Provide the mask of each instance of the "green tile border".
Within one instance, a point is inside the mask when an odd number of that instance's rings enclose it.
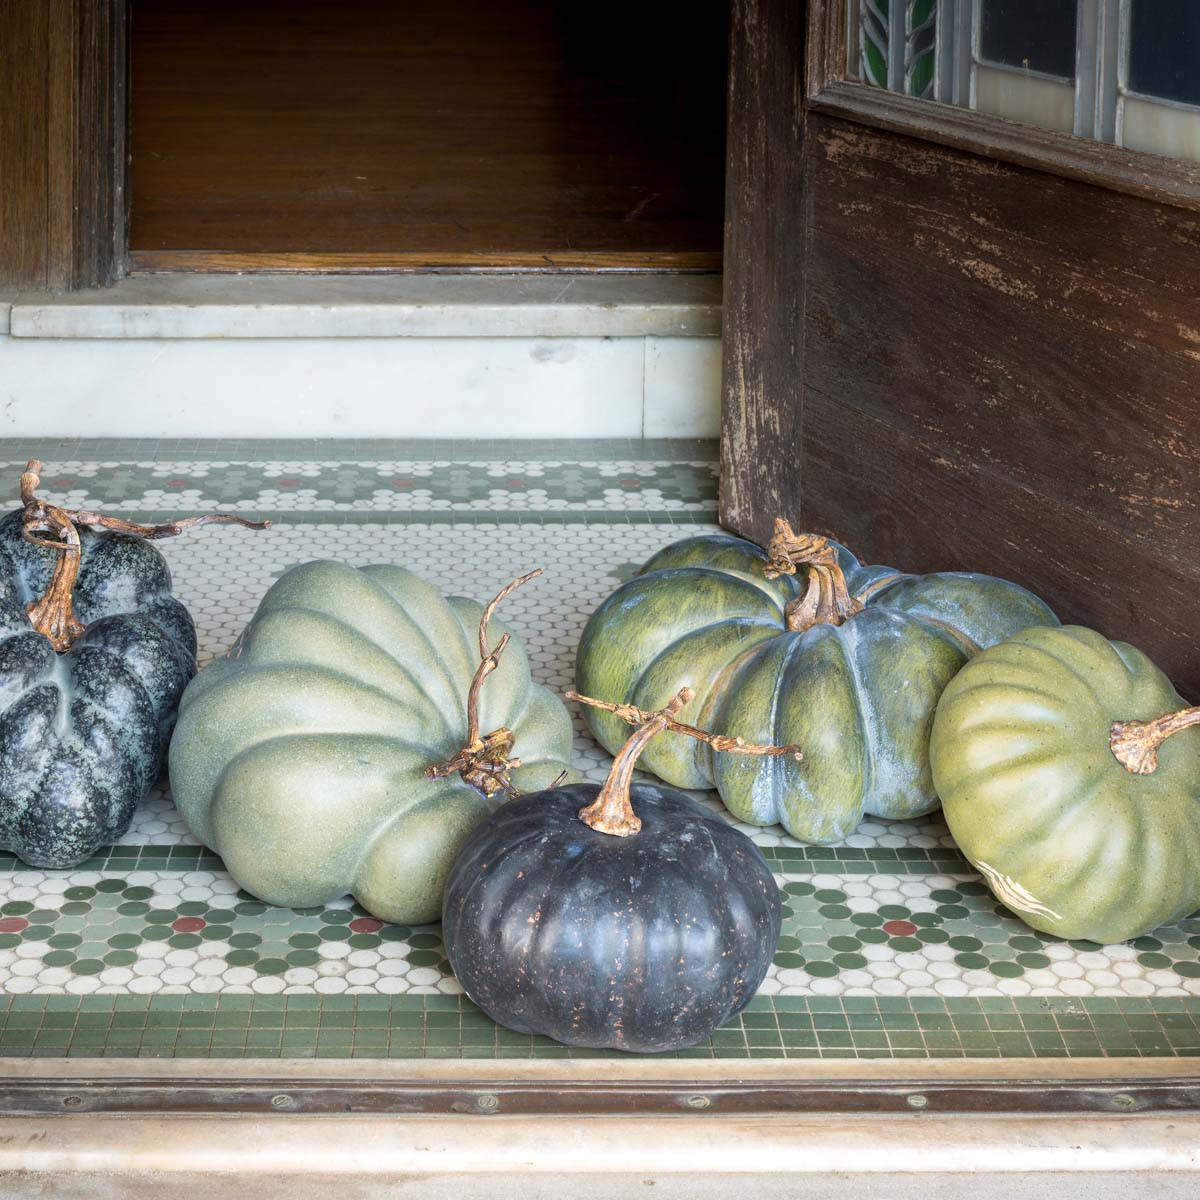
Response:
[[[717,460],[719,443],[714,439],[640,438],[581,439],[416,439],[412,438],[344,439],[20,439],[0,438],[0,466],[22,465],[31,457],[41,458],[50,467],[66,461],[99,462],[124,460],[141,462],[192,461],[370,461],[395,459],[425,461],[608,461],[651,460],[662,462]]]
[[[613,1052],[573,1050],[550,1041],[500,1029],[466,998],[435,995],[269,996],[224,993],[206,995],[0,996],[0,1057],[391,1058],[629,1058]],[[897,1059],[1045,1057],[1200,1057],[1200,997],[1123,998],[759,997],[742,1015],[700,1046],[657,1057],[722,1059],[775,1058]]]
[[[923,848],[915,847],[886,848],[882,847],[765,846],[760,848],[768,862],[787,874],[823,873],[840,874],[977,875],[976,871],[958,851],[948,847]],[[132,844],[104,846],[97,854],[73,867],[72,871],[121,872],[144,871],[224,871],[224,864],[218,855],[204,847],[190,844]],[[0,875],[28,869],[14,854],[0,851]]]
[[[526,525],[717,525],[717,509],[714,503],[702,509],[672,510],[554,510],[502,511],[481,509],[389,511],[369,510],[296,510],[234,509],[227,505],[207,511],[231,511],[260,520],[270,520],[273,525],[466,525],[495,526]],[[161,509],[157,510],[121,510],[118,515],[134,523],[157,524],[175,520],[185,513],[185,509]]]

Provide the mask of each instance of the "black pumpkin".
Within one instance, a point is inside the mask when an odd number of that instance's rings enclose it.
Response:
[[[777,885],[758,847],[719,816],[672,788],[650,783],[630,784],[634,761],[651,737],[665,729],[702,734],[672,720],[686,699],[686,689],[659,713],[607,706],[641,725],[616,756],[607,782],[554,788],[512,801],[493,814],[466,843],[447,881],[443,911],[443,936],[449,961],[469,997],[498,1023],[518,1032],[546,1035],[567,1045],[646,1052],[680,1049],[702,1040],[746,1007],[770,967],[781,929],[781,905]],[[711,739],[728,744],[715,747],[777,753],[796,748],[743,747],[731,739]]]
[[[138,802],[161,770],[181,692],[196,670],[196,637],[191,615],[170,593],[171,577],[163,556],[142,538],[168,536],[210,519],[235,519],[217,514],[165,526],[145,527],[91,513],[72,513],[35,499],[41,464],[31,460],[22,479],[23,508],[0,518],[0,845],[34,867],[70,867],[126,832]],[[127,531],[94,533],[90,526]]]

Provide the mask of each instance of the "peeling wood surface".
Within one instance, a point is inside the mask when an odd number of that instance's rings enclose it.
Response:
[[[798,454],[804,406],[800,386],[803,212],[800,167],[805,6],[784,0],[733,0],[731,8],[729,109],[727,143],[721,514],[724,525],[754,538],[768,538],[775,513],[795,512],[800,469]]]
[[[783,498],[806,528],[832,533],[864,557],[914,570],[973,569],[1009,577],[1041,593],[1064,617],[1136,644],[1157,660],[1187,697],[1200,697],[1200,642],[1194,630],[1200,579],[1200,217],[1188,211],[810,113],[803,165],[808,200],[803,451],[782,460],[764,459],[766,479],[734,456],[726,464],[739,528],[762,533]],[[797,364],[767,346],[756,349],[793,373],[792,390],[749,392],[741,419],[753,428],[790,421],[758,410],[796,405]],[[802,290],[793,257],[793,289]]]

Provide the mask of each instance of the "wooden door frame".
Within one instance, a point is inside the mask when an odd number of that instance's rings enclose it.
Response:
[[[0,194],[0,286],[32,290],[73,290],[110,284],[123,274],[127,242],[128,0],[2,0],[0,7],[0,178],[6,182]]]

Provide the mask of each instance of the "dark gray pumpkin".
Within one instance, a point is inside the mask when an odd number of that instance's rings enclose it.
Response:
[[[23,509],[0,519],[0,845],[33,866],[69,868],[126,832],[137,804],[160,772],[182,690],[195,672],[196,639],[193,622],[183,605],[171,595],[171,576],[164,558],[153,546],[135,537],[80,529],[80,568],[73,592],[75,615],[86,628],[67,652],[58,654],[47,637],[32,628],[25,607],[45,593],[61,552],[23,540]]]
[[[568,1045],[642,1052],[663,1051],[694,1045],[747,1006],[770,966],[781,928],[781,902],[772,874],[757,846],[721,818],[676,790],[646,782],[632,785],[631,800],[643,826],[635,836],[621,837],[597,831],[580,820],[579,810],[597,800],[599,785],[579,784],[525,796],[502,807],[476,830],[458,857],[447,881],[443,911],[443,936],[449,961],[468,996],[498,1023],[517,1032],[546,1035]]]

